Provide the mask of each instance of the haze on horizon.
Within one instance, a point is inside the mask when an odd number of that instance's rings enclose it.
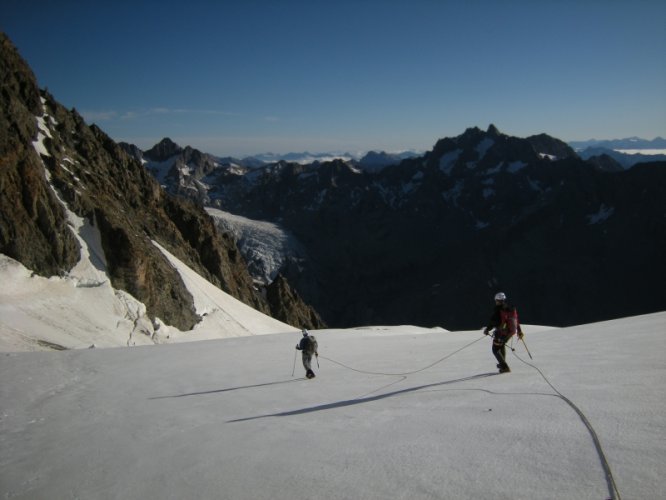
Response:
[[[524,0],[460,2],[408,1],[404,0],[324,3],[305,1],[214,2],[198,0],[165,4],[157,1],[44,3],[38,7],[30,2],[6,0],[0,25],[35,72],[39,84],[66,106],[76,108],[89,123],[96,123],[115,140],[130,142],[146,150],[164,137],[219,156],[244,156],[265,152],[324,151],[429,150],[439,138],[460,135],[467,127],[495,124],[502,132],[522,137],[545,132],[564,141],[666,136],[666,28],[666,2],[647,0],[532,2]]]

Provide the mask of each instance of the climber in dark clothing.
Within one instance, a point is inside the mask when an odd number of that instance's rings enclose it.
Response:
[[[498,362],[497,367],[500,373],[505,373],[511,371],[506,361],[506,352],[505,348],[506,344],[515,333],[521,340],[523,337],[516,308],[510,305],[505,294],[501,292],[495,295],[495,308],[488,324],[484,329],[484,333],[489,336],[492,331],[493,339],[492,352]]]
[[[311,336],[305,327],[302,331],[303,336],[298,345],[296,345],[296,349],[302,351],[302,359],[303,365],[306,371],[306,377],[310,379],[315,377],[315,374],[311,367],[311,360],[313,354],[318,357],[318,346],[316,338],[312,335]]]

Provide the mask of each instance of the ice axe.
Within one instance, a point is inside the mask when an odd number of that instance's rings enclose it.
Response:
[[[524,336],[521,336],[520,339],[523,343],[528,354],[530,358],[530,359],[534,359],[533,358],[524,340]]]
[[[297,352],[295,349],[294,354],[294,359],[292,373],[292,377],[294,376],[296,363]]]

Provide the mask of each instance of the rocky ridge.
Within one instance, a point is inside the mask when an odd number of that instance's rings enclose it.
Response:
[[[0,68],[5,76],[2,84],[0,124],[0,185],[3,195],[0,204],[0,251],[41,275],[65,274],[79,259],[78,243],[67,223],[65,207],[85,219],[99,231],[107,265],[107,272],[114,287],[128,292],[145,304],[149,314],[183,330],[189,330],[198,320],[191,297],[178,274],[152,242],[156,241],[211,282],[245,303],[266,314],[271,314],[271,307],[264,293],[256,289],[243,258],[230,234],[219,232],[211,218],[196,203],[167,194],[137,159],[129,154],[96,126],[88,126],[76,111],[64,109],[48,92],[40,91],[30,69],[5,35],[1,34]],[[297,326],[320,326],[316,324],[301,325],[302,309],[310,310],[305,304],[292,301],[291,306],[300,310],[291,318]],[[284,319],[289,319],[290,305],[274,304]]]
[[[22,256],[22,262],[29,268],[42,275],[58,274],[72,267],[79,257],[79,244],[67,226],[67,220],[60,204],[47,183],[41,159],[32,144],[38,133],[36,117],[42,114],[42,104],[38,87],[33,74],[6,37],[0,34],[0,71],[4,77],[1,84],[0,139],[0,223],[0,251],[10,256]]]

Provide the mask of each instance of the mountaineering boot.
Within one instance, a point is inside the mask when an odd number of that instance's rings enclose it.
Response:
[[[309,379],[313,378],[315,377],[315,373],[311,370],[308,370],[306,373],[306,377]]]
[[[503,365],[505,366],[499,366],[499,373],[507,373],[511,372],[510,367],[507,365]]]

